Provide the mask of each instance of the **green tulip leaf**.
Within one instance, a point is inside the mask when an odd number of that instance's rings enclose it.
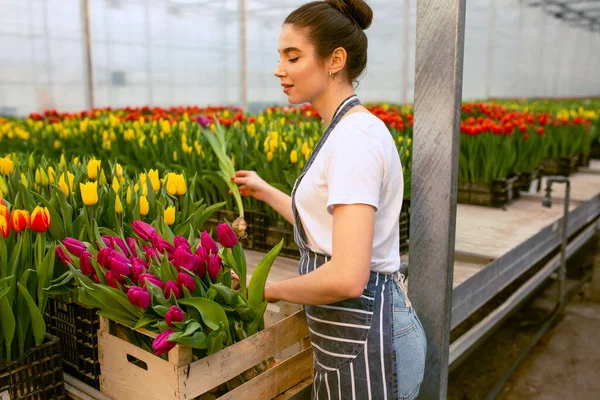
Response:
[[[264,302],[264,290],[268,275],[275,259],[278,255],[283,245],[283,240],[281,240],[264,258],[260,260],[252,275],[248,290],[248,296],[249,304],[253,309],[257,309]]]
[[[221,325],[220,324],[228,325],[228,318],[222,306],[211,300],[204,298],[193,298],[189,299],[179,299],[178,304],[194,307],[200,314],[203,321],[210,329],[215,330],[219,329]]]
[[[16,322],[11,305],[8,301],[7,296],[0,298],[0,322],[1,320],[0,328],[2,331],[2,335],[4,339],[6,350],[6,361],[9,362],[11,361],[11,357],[12,341],[13,341],[16,328]]]
[[[144,314],[137,322],[134,327],[135,330],[141,329],[157,321],[161,320],[155,316],[151,316]]]
[[[169,340],[176,343],[196,349],[207,349],[209,345],[209,338],[205,333],[200,331],[201,332],[196,332],[190,337],[180,336],[172,340],[173,335],[169,336]]]
[[[31,322],[33,330],[34,337],[36,345],[42,344],[46,331],[46,326],[43,319],[42,315],[35,302],[25,287],[19,282],[17,285],[19,292],[24,298],[26,302],[30,312],[31,316]]]

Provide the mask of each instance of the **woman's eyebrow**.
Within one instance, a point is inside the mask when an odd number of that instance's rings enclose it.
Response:
[[[286,54],[293,51],[297,52],[301,52],[301,50],[295,47],[288,47],[283,50],[284,55],[285,54]],[[277,51],[281,53],[279,50]]]

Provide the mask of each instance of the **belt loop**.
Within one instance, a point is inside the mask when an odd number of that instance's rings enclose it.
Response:
[[[407,308],[411,308],[411,303],[408,297],[408,293],[407,288],[405,284],[405,277],[398,270],[395,274],[395,279],[400,287],[405,300],[405,304]]]

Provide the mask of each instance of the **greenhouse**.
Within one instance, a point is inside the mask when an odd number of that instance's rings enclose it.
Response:
[[[600,0],[278,0],[0,0],[0,167],[0,399],[417,399],[591,399],[600,392],[593,366],[600,362],[600,348],[592,339],[600,305]]]

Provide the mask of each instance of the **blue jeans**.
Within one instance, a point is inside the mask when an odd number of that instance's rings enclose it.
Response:
[[[393,345],[396,357],[396,367],[399,399],[416,399],[419,393],[420,386],[423,380],[427,345],[425,333],[420,321],[414,309],[411,305],[406,295],[406,290],[403,283],[396,282],[393,295]],[[400,277],[401,282],[404,277]]]

